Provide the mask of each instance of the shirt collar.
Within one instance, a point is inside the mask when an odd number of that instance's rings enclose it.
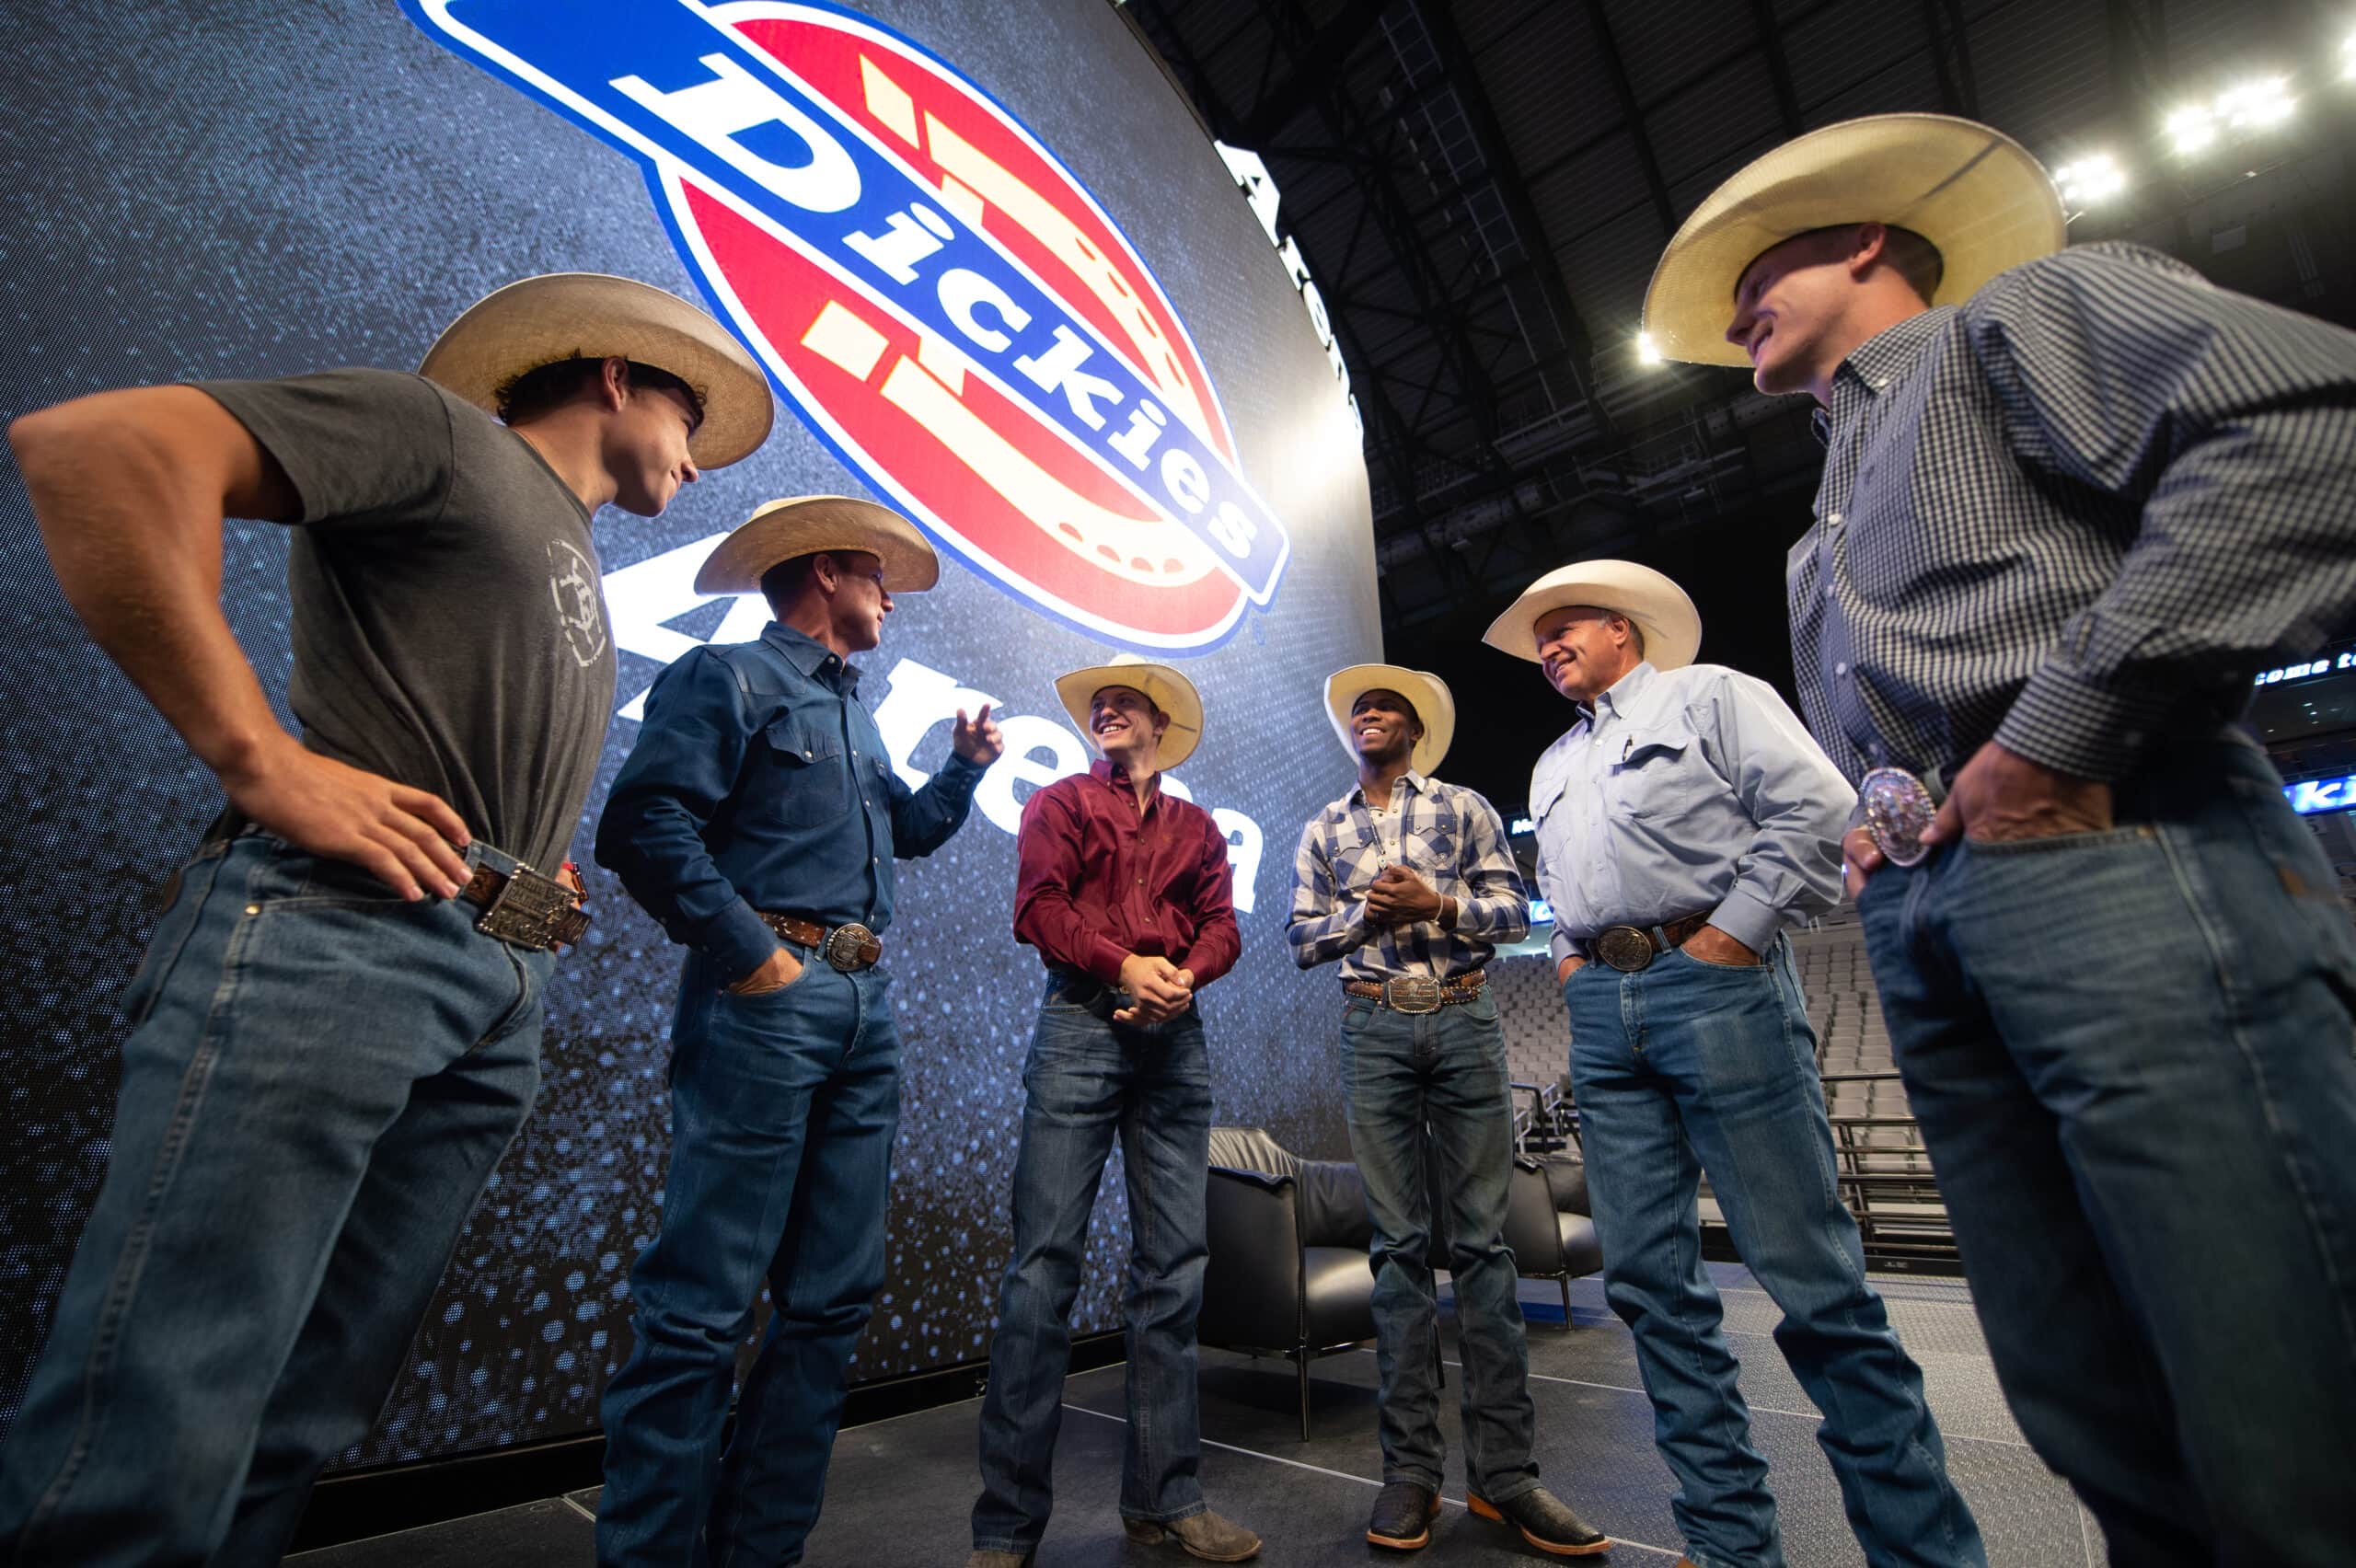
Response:
[[[1400,778],[1406,784],[1411,793],[1419,795],[1427,791],[1428,787],[1426,778],[1411,767]],[[1366,799],[1363,784],[1354,782],[1349,792],[1345,798],[1345,801],[1358,801],[1373,808],[1377,803]]]
[[[1092,763],[1090,770],[1091,775],[1110,788],[1117,790],[1126,788],[1134,795],[1136,791],[1135,783],[1108,759],[1101,756]],[[1148,781],[1159,778],[1159,770]]]
[[[1616,718],[1625,718],[1631,706],[1640,701],[1659,673],[1648,660],[1641,662],[1624,674],[1591,703],[1577,705],[1578,710],[1592,725],[1597,720],[1598,709]]]
[[[772,619],[764,628],[761,638],[803,675],[815,679],[829,680],[846,693],[854,691],[860,680],[860,670],[822,643],[796,628]]]
[[[1853,350],[1833,375],[1829,424],[1842,423],[1866,403],[1903,379],[1931,342],[1956,315],[1956,306],[1930,307],[1889,327]]]

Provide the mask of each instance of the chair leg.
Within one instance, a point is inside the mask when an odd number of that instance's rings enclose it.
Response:
[[[1568,1276],[1565,1273],[1558,1281],[1561,1292],[1564,1316],[1564,1328],[1567,1333],[1571,1327],[1570,1306],[1568,1291]]]
[[[1309,1353],[1305,1344],[1296,1353],[1300,1437],[1305,1444],[1311,1437]]]

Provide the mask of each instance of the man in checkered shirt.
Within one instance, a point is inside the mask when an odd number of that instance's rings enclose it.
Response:
[[[1364,663],[1335,673],[1325,685],[1328,712],[1359,774],[1354,788],[1305,825],[1298,850],[1288,940],[1302,969],[1339,961],[1345,990],[1341,1058],[1349,1132],[1376,1235],[1373,1252],[1384,1482],[1366,1530],[1370,1544],[1402,1551],[1426,1546],[1438,1510],[1445,1448],[1438,1420],[1438,1318],[1425,1159],[1427,1128],[1461,1329],[1461,1399],[1469,1507],[1509,1524],[1541,1550],[1558,1555],[1601,1553],[1612,1543],[1539,1484],[1517,1262],[1503,1239],[1512,1159],[1511,1109],[1504,1039],[1484,969],[1496,943],[1519,940],[1530,929],[1527,900],[1496,811],[1477,792],[1431,778],[1453,737],[1454,704],[1447,686],[1429,673]]]
[[[2356,337],[2208,284],[2167,257],[2124,244],[2062,250],[2063,213],[2044,170],[2006,137],[1965,121],[1902,114],[1831,126],[1763,156],[1703,202],[1664,254],[1646,303],[1646,328],[1668,357],[1750,365],[1761,391],[1813,395],[1829,450],[1813,526],[1793,549],[1788,578],[1796,678],[1810,726],[1867,801],[1842,847],[1900,1070],[1934,1164],[2004,1388],[2027,1437],[2104,1524],[2114,1562],[2342,1564],[2355,1527],[2343,1447],[2356,1376],[2356,949],[2328,868],[2256,743],[2233,724],[2259,665],[2327,639],[2356,605]]]

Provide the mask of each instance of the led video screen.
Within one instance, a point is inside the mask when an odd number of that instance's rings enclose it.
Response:
[[[1009,747],[949,847],[904,869],[888,954],[907,1059],[886,1286],[852,1371],[861,1380],[981,1357],[1004,1260],[1021,1068],[1041,966],[1011,935],[1015,824],[1029,790],[1088,761],[1049,678],[1127,648],[1178,663],[1204,691],[1207,738],[1174,781],[1228,831],[1245,952],[1234,974],[1203,993],[1219,1119],[1265,1124],[1306,1152],[1340,1153],[1333,973],[1298,974],[1281,932],[1298,829],[1349,776],[1319,697],[1327,671],[1380,655],[1366,478],[1354,416],[1299,289],[1228,168],[1142,45],[1102,0],[881,0],[860,10],[763,0],[415,0],[290,6],[206,0],[137,14],[76,0],[9,29],[17,112],[0,133],[16,206],[0,254],[1,379],[11,413],[108,386],[364,364],[411,369],[443,325],[480,294],[525,274],[576,270],[638,277],[709,306],[755,351],[780,398],[778,432],[756,456],[691,485],[658,521],[606,511],[595,525],[603,631],[619,655],[621,688],[575,853],[580,859],[658,671],[699,642],[756,636],[763,606],[695,593],[694,570],[717,538],[770,498],[832,491],[881,498],[918,521],[945,559],[940,588],[903,598],[861,682],[902,777],[918,783],[945,756],[953,710],[995,703]],[[105,1165],[121,1027],[112,1003],[136,965],[156,889],[221,803],[214,783],[85,637],[49,575],[20,481],[0,484],[0,600],[17,651],[7,674],[4,1089],[11,1133],[0,1178],[0,1424],[10,1418]],[[551,986],[541,1098],[471,1221],[379,1428],[344,1464],[376,1464],[583,1431],[628,1343],[628,1268],[655,1223],[667,1134],[664,1068],[680,951],[594,867],[591,934]],[[231,623],[283,711],[289,653],[283,529],[232,524],[222,594]],[[1125,1221],[1117,1170],[1107,1174],[1076,1328],[1114,1328]]]

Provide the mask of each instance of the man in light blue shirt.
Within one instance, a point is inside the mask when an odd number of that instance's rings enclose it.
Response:
[[[1838,1199],[1831,1131],[1785,928],[1836,903],[1853,791],[1772,687],[1728,668],[1692,663],[1702,629],[1691,600],[1666,576],[1630,562],[1591,560],[1542,576],[1487,631],[1490,645],[1537,663],[1580,717],[1536,764],[1529,800],[1539,839],[1541,888],[1557,917],[1553,949],[1572,1026],[1570,1065],[1610,1303],[1633,1332],[1662,1455],[1680,1485],[1671,1503],[1695,1568],[1779,1568],[1784,1562],[1765,1462],[1747,1438],[1747,1410],[1720,1327],[1722,1303],[1699,1258],[1698,1178],[1706,1170],[1737,1249],[1784,1315],[1774,1339],[1826,1420],[1819,1435],[1869,1563],[1984,1566],[1986,1556],[1972,1516],[1946,1472],[1942,1439],[1924,1402],[1922,1378],[1867,1282],[1856,1225]]]

